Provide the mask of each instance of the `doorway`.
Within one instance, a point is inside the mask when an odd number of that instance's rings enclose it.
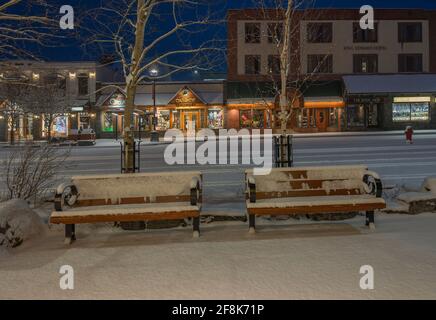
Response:
[[[199,111],[184,111],[183,114],[183,121],[182,125],[183,125],[182,129],[185,130],[198,130],[196,129],[200,128],[200,122]]]
[[[318,131],[327,131],[328,121],[328,109],[317,109],[316,112],[316,125],[318,129]]]

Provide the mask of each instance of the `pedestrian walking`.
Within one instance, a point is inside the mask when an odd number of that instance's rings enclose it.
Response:
[[[406,143],[413,144],[413,134],[414,132],[412,126],[407,126],[405,130],[406,142]]]

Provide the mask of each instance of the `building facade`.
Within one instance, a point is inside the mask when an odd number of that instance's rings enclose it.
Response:
[[[224,99],[224,81],[204,81],[200,82],[163,82],[143,83],[138,86],[135,98],[135,109],[133,115],[134,132],[138,135],[145,134],[154,129],[162,133],[169,129],[192,130],[197,130],[205,128],[214,129],[221,129],[226,127],[226,111]],[[108,138],[120,136],[122,132],[125,104],[125,94],[120,83],[118,90],[111,86],[101,92],[95,107],[96,114],[96,130],[99,138]],[[156,113],[156,123],[152,121]]]
[[[50,136],[56,138],[67,138],[72,132],[82,128],[94,127],[95,114],[90,111],[96,100],[96,90],[97,64],[93,62],[46,62],[24,61],[10,61],[0,63],[0,82],[16,81],[37,86],[42,80],[46,83],[50,82],[59,86],[59,91],[63,93],[67,105],[56,116],[50,123],[47,114],[36,112],[37,108],[32,112],[18,105],[17,109],[22,111],[15,117],[11,117],[5,109],[5,101],[0,101],[0,141],[7,141],[12,139],[16,141],[25,140],[38,140],[46,138],[50,132]],[[15,137],[11,137],[11,131]]]
[[[424,92],[412,89],[407,83],[417,81],[428,81],[415,75],[436,73],[436,10],[396,9],[375,9],[375,20],[374,29],[361,30],[359,23],[361,16],[358,9],[311,9],[298,11],[294,15],[292,21],[290,54],[291,60],[289,84],[290,91],[297,91],[303,101],[298,108],[293,109],[293,116],[287,125],[296,131],[314,132],[374,129],[396,129],[409,125],[421,128],[436,128],[434,97],[434,92]],[[231,10],[228,15],[228,80],[236,86],[241,83],[259,88],[259,83],[271,82],[274,87],[280,86],[279,76],[280,64],[278,57],[283,38],[283,10]],[[424,98],[419,98],[424,93],[429,107],[416,105],[420,112],[427,112],[427,115],[400,120],[397,114],[401,108],[398,104],[408,97],[421,103]],[[382,92],[357,92],[349,89],[350,79],[345,77],[366,75],[358,81],[376,82],[383,87]],[[400,73],[402,89],[397,86],[390,87],[380,81],[380,75],[391,75]],[[271,109],[271,115],[276,114],[277,102]],[[384,81],[397,81],[396,77],[386,77]],[[259,99],[256,93],[245,99]],[[269,98],[275,98],[272,91]],[[411,105],[409,109],[413,109],[415,105]],[[272,120],[272,127],[276,121]],[[255,89],[251,92],[260,92]]]

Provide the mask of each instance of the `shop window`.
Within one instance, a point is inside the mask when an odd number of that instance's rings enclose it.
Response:
[[[332,73],[333,71],[333,56],[331,55],[308,55],[307,62],[307,73]]]
[[[248,43],[260,43],[261,29],[261,24],[259,23],[246,23],[245,26],[245,42]]]
[[[353,26],[353,42],[356,43],[371,43],[378,42],[378,23],[374,23],[374,29],[363,29],[360,27],[360,23],[354,21]]]
[[[398,59],[398,68],[399,72],[422,72],[423,70],[423,61],[422,54],[399,54]]]
[[[308,108],[304,108],[300,110],[297,116],[298,126],[300,128],[314,128],[316,127],[315,114],[315,109]]]
[[[252,124],[252,128],[257,129],[265,128],[264,127],[264,110],[255,110],[257,109],[253,110]]]
[[[358,55],[353,55],[354,73],[377,73],[378,71],[378,55],[376,54],[372,54],[364,55],[356,54]]]
[[[340,127],[339,126],[338,116],[339,112],[338,108],[329,108],[329,127],[336,128]]]
[[[180,112],[176,110],[174,110],[173,112],[172,110],[173,119],[172,128],[180,129]]]
[[[53,131],[55,135],[66,135],[67,133],[67,117],[65,116],[59,116],[55,118],[53,126]]]
[[[80,113],[79,114],[79,120],[80,124],[79,128],[87,129],[90,128],[90,114],[86,112],[82,112]]]
[[[422,23],[420,22],[402,22],[398,23],[398,40],[400,43],[411,42],[422,42]]]
[[[429,112],[430,108],[429,103],[394,103],[392,106],[392,116],[394,122],[411,121],[429,121]]]
[[[106,132],[114,132],[114,127],[113,114],[110,112],[107,112],[103,113],[103,131]]]
[[[251,128],[252,116],[252,111],[250,110],[240,110],[240,127],[243,128]]]
[[[158,130],[166,130],[170,128],[170,111],[168,110],[158,110],[158,120],[156,128]]]
[[[216,109],[212,110],[209,110],[208,113],[208,127],[214,129],[218,129],[223,128],[224,123],[223,122],[224,117],[224,113],[222,109]]]
[[[281,23],[268,23],[267,27],[268,37],[268,43],[271,43],[278,44],[282,43],[283,35],[283,24]]]
[[[260,74],[261,62],[261,56],[257,55],[246,55],[245,58],[245,73],[248,74],[254,75],[255,74]]]
[[[368,114],[368,126],[371,127],[377,127],[378,125],[378,105],[376,104],[372,104],[367,106]]]
[[[307,26],[307,41],[310,43],[330,43],[332,42],[333,34],[333,30],[332,23],[309,23]]]
[[[351,105],[347,107],[347,123],[348,127],[364,127],[365,125],[365,114],[364,105]]]

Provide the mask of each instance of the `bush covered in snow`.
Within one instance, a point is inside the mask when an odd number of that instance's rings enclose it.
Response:
[[[24,241],[29,239],[42,233],[44,229],[43,223],[38,215],[31,209],[29,207],[26,201],[18,199],[15,199],[0,203],[0,246],[11,247],[16,247],[22,244]]]

